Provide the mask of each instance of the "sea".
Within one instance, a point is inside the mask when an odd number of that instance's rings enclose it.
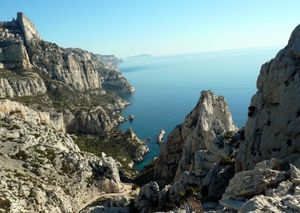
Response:
[[[136,118],[131,122],[125,122],[118,127],[123,131],[131,127],[141,139],[145,139],[150,149],[150,153],[146,155],[143,161],[135,164],[136,170],[141,170],[155,158],[159,155],[159,146],[156,142],[157,135],[162,128],[166,131],[166,137],[174,127],[183,122],[186,115],[194,108],[198,101],[202,90],[212,90],[215,94],[224,96],[228,103],[235,122],[238,127],[243,127],[247,120],[247,110],[252,96],[256,91],[256,82],[261,65],[274,58],[280,47],[273,47],[271,48],[262,48],[233,50],[215,51],[190,54],[185,54],[165,56],[153,56],[147,55],[125,58],[120,66],[120,70],[124,75],[136,89],[135,93],[125,97],[131,104],[122,112],[124,117],[133,114]]]

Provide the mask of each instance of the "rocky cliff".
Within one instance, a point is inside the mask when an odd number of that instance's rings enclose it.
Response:
[[[108,66],[103,62],[94,54],[80,49],[62,48],[53,43],[42,40],[33,23],[23,13],[18,13],[17,18],[9,22],[0,22],[0,97],[3,98],[18,98],[18,101],[25,102],[26,97],[33,96],[43,96],[44,102],[47,98],[47,104],[52,108],[57,108],[55,102],[59,102],[59,106],[66,98],[67,103],[65,103],[71,112],[66,114],[69,118],[74,117],[74,119],[66,119],[66,126],[70,125],[72,129],[81,128],[83,132],[92,133],[97,133],[103,132],[116,126],[122,120],[118,113],[128,103],[111,92],[124,93],[132,93],[134,89],[116,68]],[[74,101],[81,102],[79,107]],[[87,107],[92,110],[83,109]],[[97,101],[92,101],[97,97]],[[24,97],[22,100],[18,97]],[[80,98],[85,100],[77,100]]]
[[[46,73],[51,78],[66,83],[81,91],[91,89],[101,89],[103,83],[107,83],[114,79],[119,82],[115,84],[117,90],[122,90],[122,92],[131,92],[134,90],[117,69],[111,68],[101,61],[95,54],[79,49],[65,48],[61,48],[55,44],[42,40],[33,23],[22,13],[17,13],[17,19],[10,22],[0,22],[0,36],[1,40],[0,45],[0,60],[4,67],[8,69],[19,68],[27,69],[33,67],[37,68],[42,72]]]
[[[245,141],[241,146],[236,165],[237,170],[251,169],[260,161],[272,158],[285,158],[293,154],[299,153],[300,149],[300,145],[298,142],[300,139],[299,120],[300,122],[300,98],[299,94],[300,90],[300,73],[299,69],[300,63],[299,57],[300,51],[300,25],[293,32],[286,47],[279,52],[276,57],[262,66],[257,82],[257,92],[252,98],[248,113],[249,117],[245,127]]]
[[[183,123],[175,128],[170,134],[166,143],[162,143],[160,154],[155,167],[155,177],[163,184],[169,183],[174,180],[178,180],[184,171],[192,171],[196,163],[194,159],[211,155],[211,165],[214,161],[218,162],[223,158],[225,158],[231,151],[227,141],[222,141],[224,135],[228,136],[236,134],[237,128],[233,122],[232,117],[227,104],[224,98],[220,96],[216,96],[210,91],[203,91],[199,100],[196,106],[185,119]]]
[[[208,199],[213,200],[221,198],[221,196],[234,173],[234,168],[232,159],[235,157],[237,144],[242,136],[242,131],[238,131],[237,127],[234,125],[232,117],[227,104],[224,98],[220,96],[216,96],[210,91],[202,91],[200,99],[195,107],[184,120],[183,124],[176,127],[169,137],[167,142],[161,144],[161,150],[160,155],[156,161],[154,171],[154,178],[159,184],[158,186],[155,181],[144,186],[141,191],[135,202],[135,206],[142,212],[146,212],[155,210],[165,210],[173,206],[179,205],[191,198],[189,193],[194,191],[200,193],[203,199]],[[147,196],[149,189],[156,191],[155,195]],[[168,203],[169,206],[164,205]]]

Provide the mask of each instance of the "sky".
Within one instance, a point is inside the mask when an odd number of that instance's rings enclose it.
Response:
[[[162,55],[179,54],[219,50],[279,46],[285,46],[292,31],[300,22],[300,0],[199,0],[0,0],[0,21],[7,21],[15,17],[18,11],[24,12],[34,23],[44,40],[54,42],[63,47],[76,47],[100,54],[113,54],[119,57],[124,57],[142,54]]]

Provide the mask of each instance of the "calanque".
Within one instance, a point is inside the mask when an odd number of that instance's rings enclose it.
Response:
[[[121,110],[129,104],[121,95],[125,93],[133,93],[134,89],[118,70],[119,59],[111,55],[98,55],[80,49],[62,48],[55,44],[43,40],[32,22],[22,13],[18,13],[15,20],[0,23],[0,212],[82,212],[86,213],[99,212],[214,212],[300,212],[300,44],[300,26],[295,28],[286,46],[275,57],[262,66],[257,82],[257,92],[253,95],[248,110],[248,120],[243,128],[238,129],[232,118],[230,110],[224,97],[215,95],[210,90],[202,91],[197,105],[186,117],[168,136],[165,142],[160,143],[160,155],[143,171],[139,173],[133,169],[134,162],[141,161],[149,149],[136,135],[132,129],[122,132],[117,129],[118,124],[125,120],[121,115]]]

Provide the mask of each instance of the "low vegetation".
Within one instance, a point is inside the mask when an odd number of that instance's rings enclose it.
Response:
[[[74,140],[81,150],[95,154],[97,156],[101,156],[103,151],[106,155],[111,156],[113,156],[113,158],[119,161],[122,165],[126,171],[133,175],[135,172],[129,165],[132,161],[131,157],[130,157],[129,153],[124,150],[124,143],[115,139],[118,137],[109,138],[105,136],[96,136],[86,135],[83,135],[79,136]]]

